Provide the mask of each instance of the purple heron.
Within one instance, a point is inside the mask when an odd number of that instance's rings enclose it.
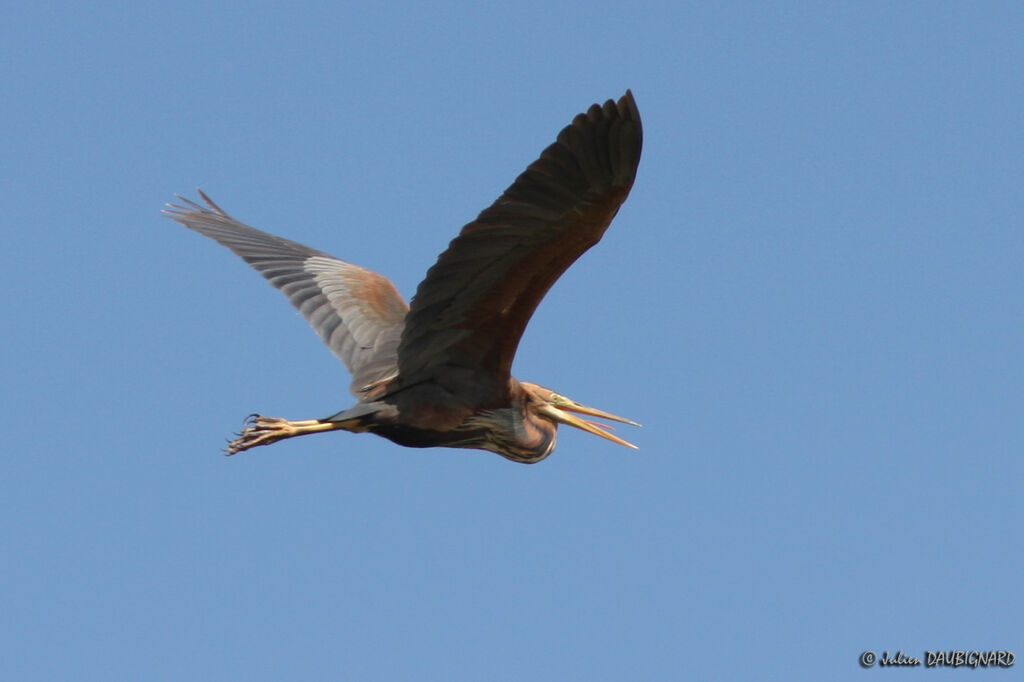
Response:
[[[227,446],[227,455],[297,436],[330,431],[371,432],[404,446],[487,449],[515,462],[534,463],[546,458],[555,448],[557,425],[566,424],[629,447],[636,447],[610,432],[612,427],[576,415],[638,425],[631,421],[579,403],[539,385],[516,380],[509,373],[518,344],[532,313],[551,286],[581,254],[598,242],[630,191],[641,154],[642,136],[640,117],[630,91],[618,100],[592,105],[586,113],[579,114],[493,204],[463,228],[420,283],[410,306],[385,277],[317,250],[249,227],[228,215],[199,189],[204,206],[177,195],[182,204],[167,204],[166,215],[232,250],[285,294],[353,376],[350,390],[358,400],[355,406],[325,418],[294,421],[251,414],[242,432]]]

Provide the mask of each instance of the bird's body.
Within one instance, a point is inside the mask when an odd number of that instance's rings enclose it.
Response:
[[[489,450],[518,462],[533,463],[545,458],[555,448],[558,428],[553,420],[529,418],[534,409],[547,401],[553,393],[536,385],[510,379],[508,397],[493,407],[484,407],[468,404],[459,397],[432,384],[400,389],[375,402],[363,403],[329,418],[333,421],[348,423],[347,430],[372,432],[407,447],[431,447],[440,446]],[[605,417],[615,419],[611,414]]]
[[[235,251],[289,298],[353,375],[351,390],[359,400],[355,406],[324,419],[294,421],[253,415],[238,438],[229,445],[230,454],[298,435],[333,430],[368,431],[410,448],[441,446],[489,450],[517,462],[532,463],[545,458],[554,448],[558,423],[565,423],[628,446],[635,447],[607,431],[611,428],[576,416],[572,412],[628,423],[636,423],[577,403],[537,385],[516,380],[509,372],[519,340],[537,304],[565,269],[601,237],[633,185],[642,139],[640,119],[630,92],[616,102],[610,100],[579,115],[494,204],[460,232],[421,283],[409,307],[385,277],[297,243],[257,230],[233,219],[200,191],[206,207],[182,198],[186,205],[170,205],[166,212],[177,221]]]

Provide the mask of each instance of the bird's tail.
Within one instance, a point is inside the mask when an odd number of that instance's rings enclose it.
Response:
[[[320,420],[320,421],[338,424],[338,428],[353,432],[365,432],[374,424],[378,423],[382,409],[395,409],[390,406],[375,402],[359,403],[352,407]]]

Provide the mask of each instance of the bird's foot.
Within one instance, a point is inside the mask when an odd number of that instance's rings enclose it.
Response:
[[[332,428],[329,422],[323,422],[315,420],[290,421],[285,419],[252,414],[245,420],[245,426],[237,438],[229,443],[226,449],[226,454],[230,456],[257,446],[269,445],[281,440],[304,434],[328,430]]]

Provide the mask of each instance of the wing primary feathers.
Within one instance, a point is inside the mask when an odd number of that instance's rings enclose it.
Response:
[[[176,194],[181,204],[168,204],[164,211],[172,219],[230,249],[248,263],[287,297],[353,375],[351,390],[360,399],[367,397],[367,388],[394,376],[397,370],[397,348],[408,307],[389,280],[378,274],[298,243],[255,229],[232,218],[200,189],[198,193],[206,206]]]

